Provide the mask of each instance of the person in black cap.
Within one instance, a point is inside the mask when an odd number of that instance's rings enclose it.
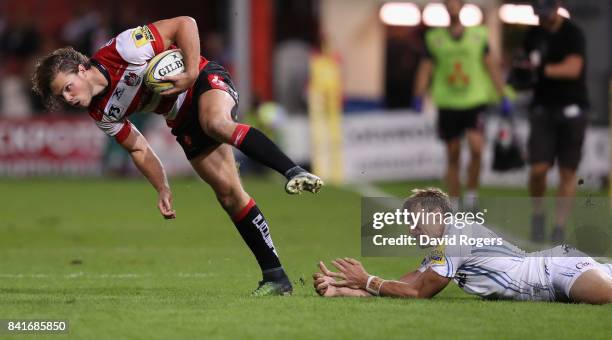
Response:
[[[550,240],[557,245],[565,240],[565,225],[571,209],[577,186],[576,172],[581,158],[581,152],[588,120],[586,111],[589,107],[585,77],[586,65],[586,44],[584,34],[576,24],[558,14],[560,4],[560,0],[536,0],[532,2],[535,14],[539,17],[539,26],[532,28],[528,33],[524,42],[524,47],[535,75],[534,93],[529,118],[531,127],[528,145],[530,169],[529,189],[534,203],[532,219],[531,239],[541,243],[545,237],[545,223],[544,200],[547,173],[556,161],[559,167],[560,181],[558,190],[554,228]]]

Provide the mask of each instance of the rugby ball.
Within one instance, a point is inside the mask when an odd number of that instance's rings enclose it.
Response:
[[[173,87],[173,83],[161,80],[166,76],[172,76],[185,72],[184,59],[180,49],[171,49],[163,52],[155,56],[149,61],[145,77],[145,84],[148,88],[157,93],[167,90]]]

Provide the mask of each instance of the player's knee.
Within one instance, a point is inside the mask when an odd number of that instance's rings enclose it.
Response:
[[[244,199],[242,196],[247,194],[239,187],[230,185],[228,185],[221,188],[219,188],[215,191],[217,200],[220,204],[226,211],[231,212],[240,209]]]
[[[576,170],[564,169],[563,168],[559,170],[559,173],[561,182],[568,183],[573,183],[575,182],[576,174]]]
[[[448,157],[447,164],[449,168],[455,168],[459,167],[459,163],[460,159],[459,154],[449,154]]]
[[[219,114],[213,114],[209,115],[204,115],[211,118],[202,119],[201,125],[204,132],[208,135],[218,140],[225,142],[230,139],[233,132],[233,127],[235,123]]]
[[[470,153],[471,159],[473,161],[481,161],[482,155],[482,150],[480,149],[472,149]]]
[[[237,199],[236,198],[235,190],[231,188],[224,188],[220,190],[217,190],[216,194],[216,198],[223,208],[227,210],[231,210],[236,204]]]
[[[208,119],[201,123],[202,127],[202,128],[207,135],[212,136],[218,136],[220,131],[222,130],[222,122],[220,119],[214,118],[212,119]]]
[[[539,166],[533,165],[531,171],[531,177],[534,178],[538,179],[545,178],[545,175],[546,177],[548,171],[548,167],[544,166]]]

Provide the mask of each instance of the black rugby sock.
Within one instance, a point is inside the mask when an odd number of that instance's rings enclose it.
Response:
[[[288,171],[297,166],[294,162],[286,156],[284,152],[279,149],[277,145],[258,129],[242,124],[238,124],[231,138],[231,144],[237,148],[250,158],[266,166],[275,170],[285,176]]]
[[[244,241],[248,246],[254,255],[262,271],[265,280],[277,281],[286,276],[279,259],[272,241],[268,225],[266,220],[252,198],[247,205],[237,214],[233,216],[234,223]]]

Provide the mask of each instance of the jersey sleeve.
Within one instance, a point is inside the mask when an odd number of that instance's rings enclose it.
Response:
[[[583,33],[578,29],[573,29],[569,35],[568,33],[568,38],[566,42],[566,46],[568,55],[572,54],[576,54],[581,56],[585,56],[586,46],[586,42]]]
[[[112,122],[96,121],[96,125],[107,135],[115,138],[118,143],[122,143],[129,135],[131,131],[135,129],[134,125],[130,121],[126,119],[126,120],[119,122]]]
[[[454,277],[457,270],[463,263],[464,259],[462,257],[454,256],[450,256],[446,250],[444,246],[438,246],[433,249],[423,260],[418,270],[419,272],[423,272],[430,268],[438,274],[444,277],[450,278]]]
[[[141,65],[147,62],[157,54],[163,52],[164,48],[163,40],[156,27],[152,23],[147,25],[141,26],[129,29],[119,34],[116,38],[115,48],[122,59],[129,63]]]

